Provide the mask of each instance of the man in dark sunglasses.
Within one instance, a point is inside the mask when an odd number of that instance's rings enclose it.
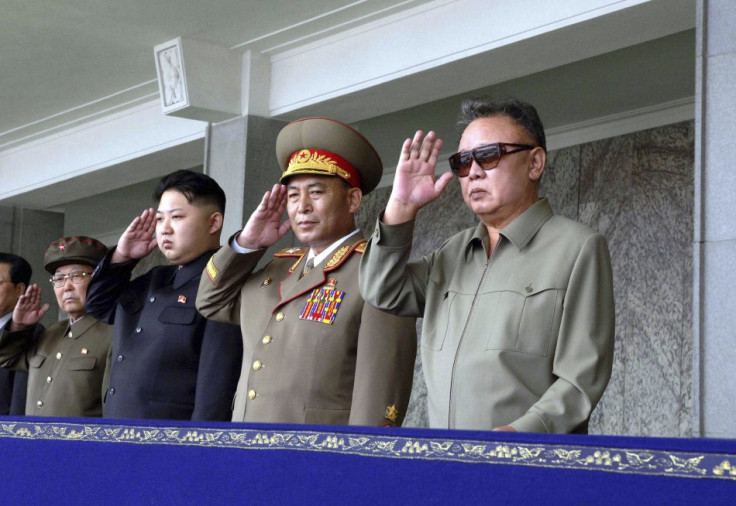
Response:
[[[588,421],[609,380],[612,367],[614,335],[614,308],[612,270],[606,238],[586,226],[555,215],[546,199],[538,197],[539,182],[546,164],[546,144],[543,126],[534,107],[509,96],[464,101],[459,125],[462,130],[458,152],[449,157],[451,172],[434,177],[442,143],[432,131],[425,136],[420,130],[403,144],[390,198],[363,256],[360,273],[361,292],[366,301],[379,308],[401,315],[423,317],[421,356],[428,389],[429,427],[562,433],[587,431]],[[415,218],[419,209],[437,199],[455,174],[458,178],[465,203],[479,219],[478,225],[454,235],[435,251],[417,261],[408,261]]]

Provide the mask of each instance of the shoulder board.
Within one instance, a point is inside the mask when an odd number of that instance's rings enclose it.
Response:
[[[365,250],[367,244],[367,240],[362,240],[354,246],[354,251],[358,253],[363,254]]]
[[[362,253],[365,247],[366,241],[362,240],[351,245],[345,245],[336,250],[325,265],[324,270],[326,272],[334,270],[338,267],[355,251]],[[358,248],[363,248],[359,251]]]
[[[278,251],[278,252],[274,253],[274,257],[300,257],[308,252],[308,248],[300,247],[302,248],[296,247],[289,247]]]

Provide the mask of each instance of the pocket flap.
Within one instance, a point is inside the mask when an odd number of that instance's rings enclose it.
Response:
[[[184,307],[170,306],[163,309],[158,318],[159,321],[163,323],[187,325],[193,323],[195,320],[197,313],[196,309],[192,307]]]
[[[29,361],[29,366],[33,368],[40,368],[44,362],[46,358],[46,356],[38,354],[31,356],[28,361]]]
[[[81,356],[79,357],[73,357],[69,360],[68,369],[71,370],[93,370],[97,361],[96,357],[90,356]]]

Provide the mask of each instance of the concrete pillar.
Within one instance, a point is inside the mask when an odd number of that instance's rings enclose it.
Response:
[[[240,230],[260,201],[263,195],[278,179],[280,173],[275,154],[275,139],[285,122],[256,116],[247,116],[210,126],[207,137],[205,172],[216,180],[224,189],[228,200],[223,231],[223,242],[236,231]],[[287,246],[294,244],[290,232],[279,245]]]
[[[0,251],[12,253],[24,257],[30,264],[33,271],[31,282],[39,285],[42,290],[42,302],[50,304],[50,309],[41,322],[47,327],[58,320],[59,310],[52,287],[48,281],[50,276],[44,269],[44,254],[49,244],[64,235],[64,215],[60,213],[27,209],[18,207],[1,207],[0,212]]]
[[[734,207],[736,180],[732,154],[736,145],[736,42],[736,4],[730,0],[699,0],[697,4],[695,156],[693,311],[694,359],[693,370],[694,436],[729,438],[736,437],[736,385],[733,380],[733,368],[736,363],[736,308],[734,304],[734,287],[736,283],[736,223]]]

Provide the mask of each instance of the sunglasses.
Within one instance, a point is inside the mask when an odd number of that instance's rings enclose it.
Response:
[[[499,142],[480,146],[469,151],[461,151],[450,156],[449,161],[450,167],[453,173],[458,177],[464,177],[468,176],[474,159],[480,167],[487,171],[495,168],[498,164],[503,156],[523,151],[532,150],[535,146],[524,144],[505,143]],[[509,151],[508,147],[516,148]]]

